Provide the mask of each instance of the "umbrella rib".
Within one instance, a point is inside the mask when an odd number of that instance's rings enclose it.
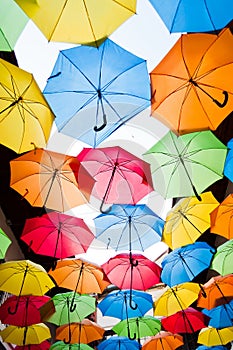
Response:
[[[47,39],[50,41],[52,40],[53,34],[54,34],[57,27],[60,19],[61,19],[63,13],[68,2],[68,0],[65,0],[65,1],[58,16],[57,15],[57,19],[52,31],[51,32],[50,37]]]

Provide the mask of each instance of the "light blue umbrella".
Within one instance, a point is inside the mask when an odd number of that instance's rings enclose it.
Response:
[[[214,346],[210,347],[202,345],[200,346],[199,346],[195,349],[198,350],[210,350],[208,349],[217,350],[224,350],[228,349],[227,347],[219,345],[220,346]]]
[[[137,342],[138,341],[132,340],[126,337],[116,336],[112,336],[106,340],[102,341],[97,347],[98,350],[137,350],[141,349],[141,345]]]

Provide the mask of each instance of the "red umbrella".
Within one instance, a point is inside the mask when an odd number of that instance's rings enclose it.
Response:
[[[35,253],[61,259],[86,252],[94,238],[94,235],[85,223],[83,219],[79,218],[56,212],[51,212],[40,217],[36,217],[27,219],[20,239],[27,243]]]
[[[16,350],[47,350],[51,347],[51,343],[48,341],[46,340],[41,343],[39,344],[33,344],[21,346],[17,346],[13,349]]]
[[[119,204],[135,204],[153,190],[150,168],[149,164],[118,146],[113,147],[97,148],[84,148],[77,157],[81,164],[79,172],[76,172],[77,180],[79,183],[83,183],[82,179],[83,175],[83,170],[88,172],[94,179],[96,181],[92,190],[92,195],[102,201],[101,203],[100,210],[102,211],[104,203]]]
[[[7,299],[5,301],[0,307],[0,318],[2,323],[22,327],[30,326],[30,325],[42,322],[40,313],[39,308],[49,301],[51,299],[47,296],[38,296],[28,295],[22,296],[11,296]],[[17,310],[15,314],[12,310]],[[18,302],[18,308],[16,306]]]
[[[188,307],[187,309],[179,311],[171,316],[165,317],[161,320],[162,325],[165,330],[174,333],[192,333],[197,331],[207,326],[209,318],[207,317],[201,312],[191,307]]]

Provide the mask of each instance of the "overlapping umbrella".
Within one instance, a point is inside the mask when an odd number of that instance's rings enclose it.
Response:
[[[148,338],[144,343],[142,347],[142,350],[151,350],[155,349],[160,350],[168,350],[175,349],[182,346],[184,344],[182,335],[174,334],[170,332],[160,331],[159,333],[154,336]]]
[[[4,259],[5,257],[5,255],[8,249],[12,242],[11,240],[1,228],[0,229],[0,259]]]

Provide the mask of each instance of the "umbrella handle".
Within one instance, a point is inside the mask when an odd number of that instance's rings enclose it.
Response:
[[[70,340],[70,335],[68,341],[64,338],[63,341],[65,344],[69,344],[71,339]]]
[[[221,108],[225,107],[228,101],[228,98],[229,96],[227,91],[223,91],[224,99],[224,101],[222,103],[215,99],[213,99],[213,101],[217,106]]]
[[[106,114],[103,114],[103,122],[101,126],[96,126],[98,125],[94,126],[94,131],[98,132],[102,130],[106,127],[107,123],[107,119]]]
[[[8,307],[8,313],[12,315],[16,314],[17,310],[18,310],[18,306],[19,302],[18,303],[18,299],[17,297],[17,302],[14,310],[12,312],[11,307]]]
[[[106,214],[110,212],[112,207],[111,205],[109,208],[108,208],[104,210],[103,208],[104,204],[104,202],[103,200],[100,206],[100,212],[104,214]]]
[[[201,291],[202,296],[205,298],[207,297],[207,295],[204,288],[201,284],[199,284]]]
[[[136,334],[135,332],[132,338],[129,331],[128,336],[128,338],[131,340],[135,340],[136,338]]]
[[[72,299],[70,307],[70,312],[74,312],[76,308],[76,303],[74,303],[74,299]]]
[[[129,305],[131,309],[136,310],[138,307],[137,303],[135,301],[133,306],[133,304],[132,301],[133,303],[132,298],[130,298],[129,301]]]

